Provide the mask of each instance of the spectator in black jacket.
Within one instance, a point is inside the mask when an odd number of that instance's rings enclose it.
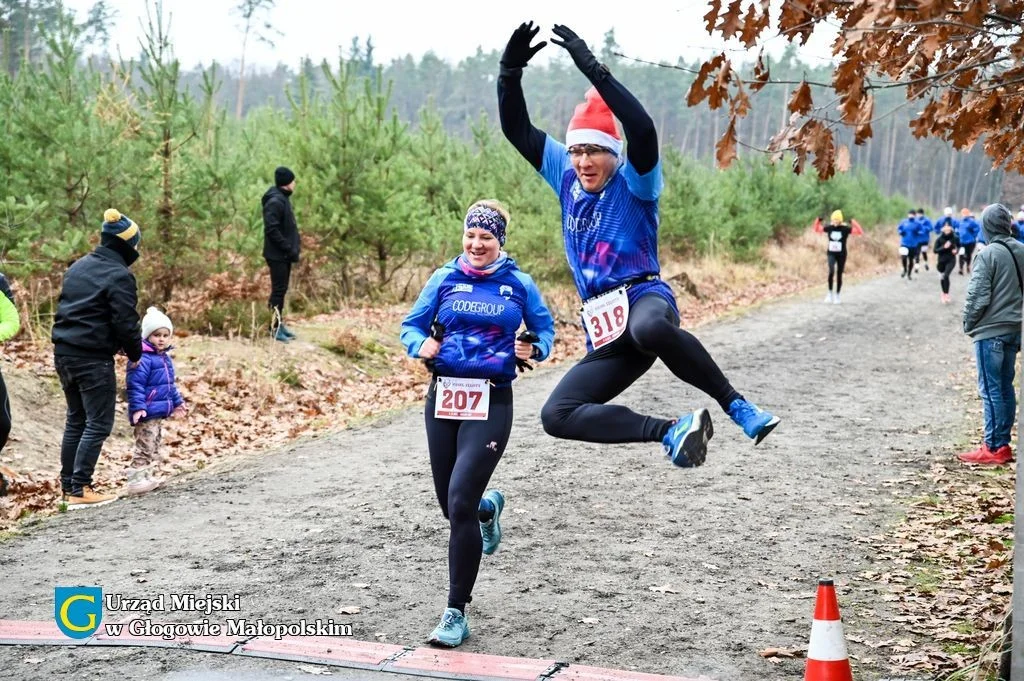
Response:
[[[137,247],[141,237],[138,226],[114,208],[104,212],[100,246],[73,264],[65,274],[51,336],[54,345],[55,365],[67,402],[66,422],[61,449],[61,473],[62,499],[70,510],[112,502],[117,496],[97,493],[92,488],[92,478],[103,444],[113,428],[116,396],[116,384],[113,356],[122,350],[132,362],[138,361],[142,353],[139,316],[137,312],[137,283],[129,268],[138,257]]]
[[[284,300],[288,288],[292,264],[299,262],[300,240],[296,222],[289,198],[295,188],[295,174],[284,166],[275,169],[275,186],[268,189],[262,198],[264,229],[264,245],[263,254],[270,270],[271,288],[269,303],[272,313],[271,332],[275,340],[287,342],[296,336],[283,323]]]

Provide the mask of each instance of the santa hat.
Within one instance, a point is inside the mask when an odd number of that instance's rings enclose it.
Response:
[[[586,93],[584,102],[576,106],[574,113],[569,123],[566,135],[566,146],[571,147],[575,145],[588,144],[598,145],[609,149],[617,155],[621,155],[622,145],[622,139],[618,132],[612,112],[595,88],[591,87]]]

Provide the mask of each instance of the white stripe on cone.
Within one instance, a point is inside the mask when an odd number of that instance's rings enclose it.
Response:
[[[808,659],[828,662],[835,661],[844,661],[848,659],[847,651],[844,638],[841,620],[813,620],[809,646],[807,655]]]

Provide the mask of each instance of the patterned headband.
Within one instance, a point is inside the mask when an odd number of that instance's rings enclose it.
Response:
[[[486,205],[478,205],[471,208],[467,214],[464,223],[464,229],[467,230],[475,228],[483,229],[489,232],[498,239],[500,245],[504,247],[505,241],[506,223],[505,219],[500,212]]]

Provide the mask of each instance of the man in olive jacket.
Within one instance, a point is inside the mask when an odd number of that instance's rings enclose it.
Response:
[[[290,200],[295,184],[295,174],[284,166],[275,169],[275,186],[268,189],[262,198],[264,229],[264,245],[263,254],[270,270],[271,292],[268,303],[272,312],[271,331],[276,341],[286,342],[296,336],[283,324],[284,299],[288,288],[292,264],[299,262],[300,248],[300,238]]]
[[[140,255],[136,249],[141,237],[138,226],[114,208],[104,212],[100,246],[71,265],[65,274],[51,335],[55,366],[67,402],[66,421],[61,448],[61,472],[62,500],[71,509],[100,505],[116,500],[116,496],[97,493],[92,488],[92,477],[104,442],[111,432],[115,418],[116,384],[113,356],[122,350],[130,361],[138,361],[142,353],[140,321],[137,311],[137,283],[129,268]]]
[[[974,341],[979,390],[983,406],[984,424],[984,441],[977,450],[960,454],[958,458],[966,463],[1000,465],[1010,462],[1014,455],[1010,443],[1010,435],[1016,413],[1016,402],[1013,384],[1016,358],[1021,346],[1022,307],[1024,300],[1024,246],[1011,236],[1012,215],[1002,204],[991,204],[982,212],[982,230],[989,245],[976,257],[965,300],[963,314],[963,329]]]

